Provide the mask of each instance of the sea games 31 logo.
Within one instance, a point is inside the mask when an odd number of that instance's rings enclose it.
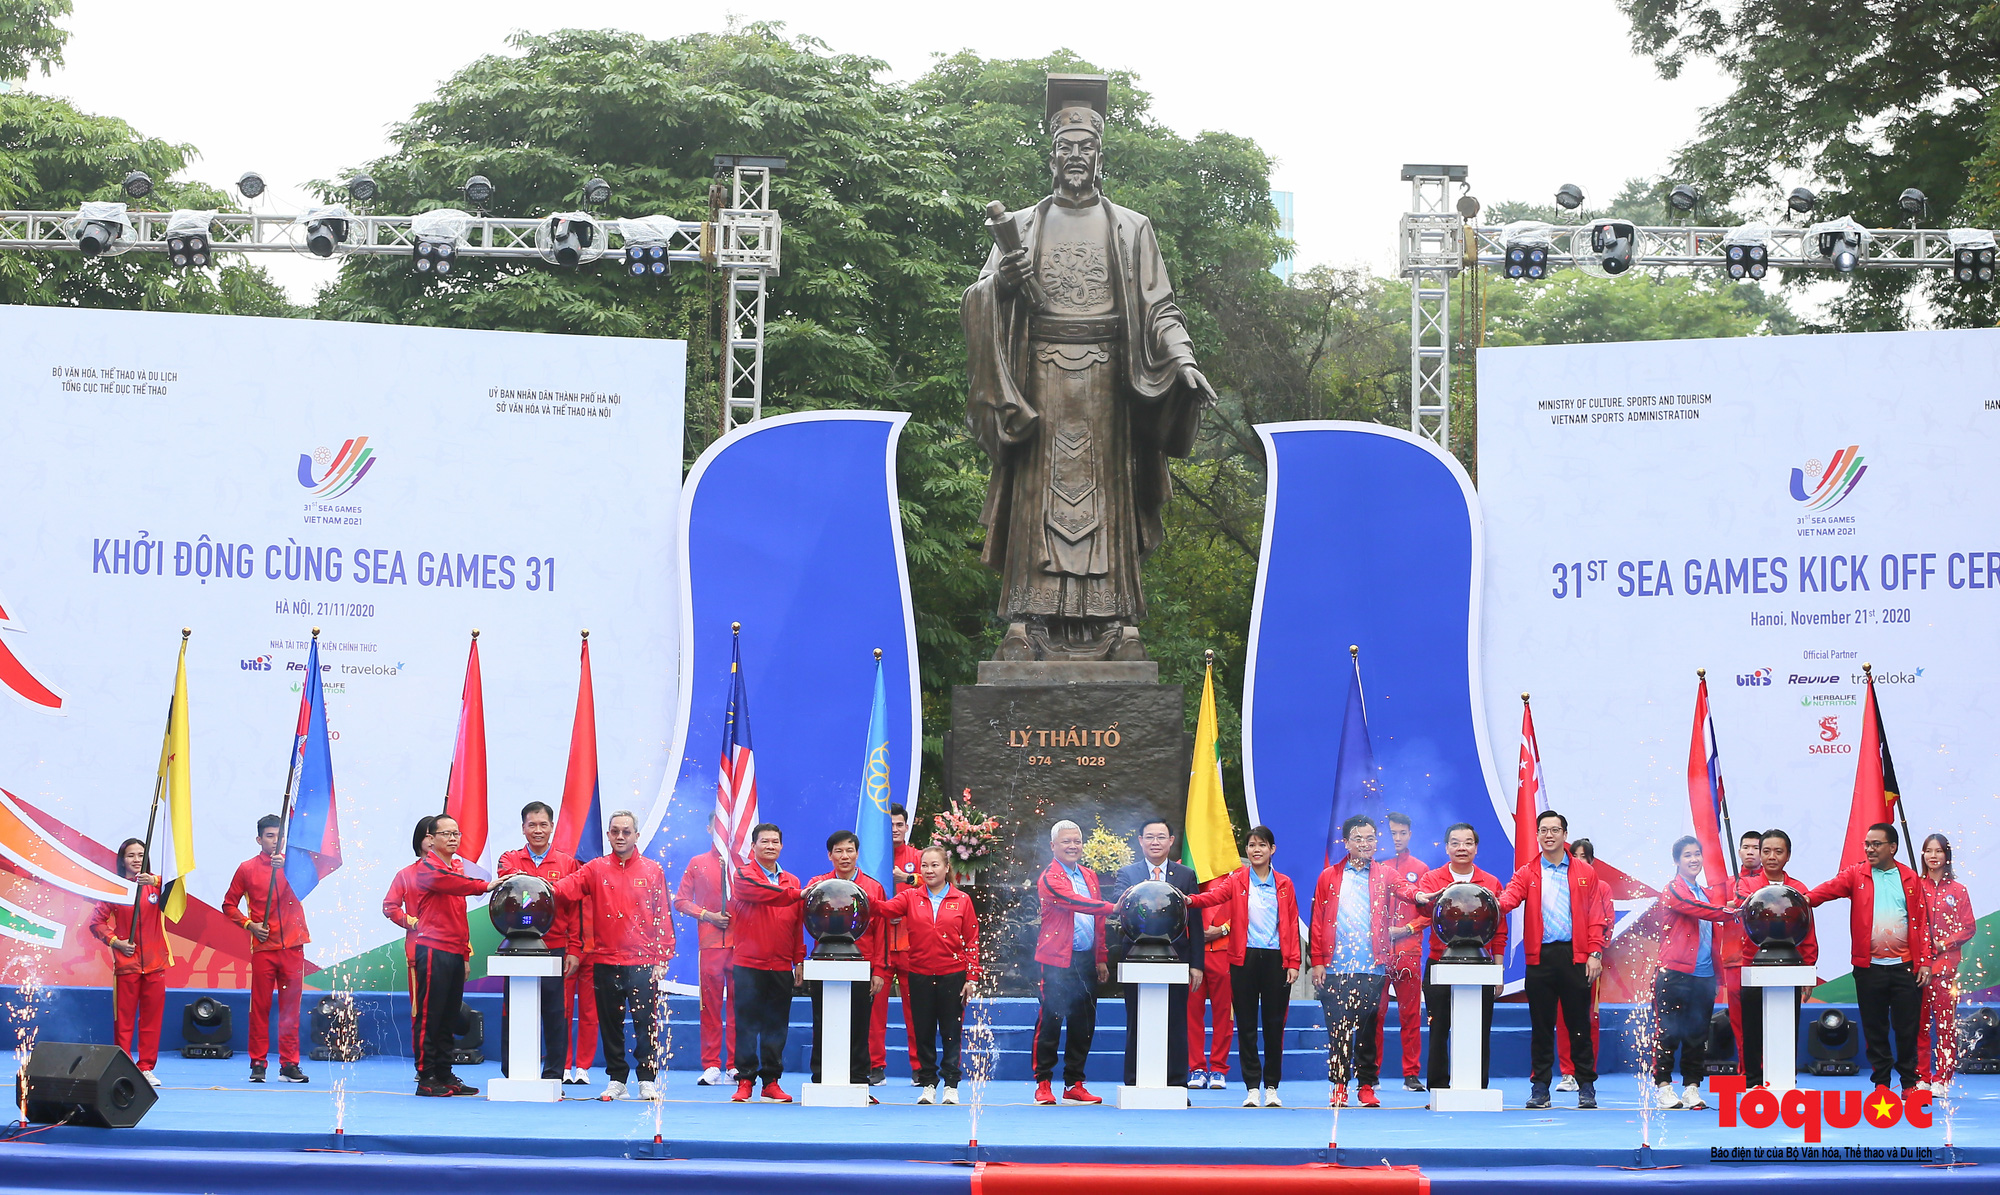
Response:
[[[300,454],[297,475],[300,486],[312,491],[314,497],[324,499],[336,498],[352,490],[372,468],[376,459],[366,436],[347,439],[336,454],[323,447],[310,454]],[[315,478],[315,465],[322,470]]]
[[[1718,1123],[1720,1128],[1734,1128],[1740,1123],[1754,1129],[1769,1128],[1781,1118],[1786,1126],[1802,1130],[1805,1143],[1820,1143],[1823,1124],[1838,1129],[1852,1129],[1865,1120],[1870,1126],[1884,1130],[1906,1120],[1912,1128],[1927,1129],[1933,1127],[1932,1093],[1917,1088],[1899,1095],[1882,1086],[1869,1092],[1796,1089],[1780,1094],[1768,1088],[1746,1089],[1742,1076],[1718,1075],[1710,1078],[1711,1092],[1718,1097]]]
[[[1864,458],[1859,453],[1858,445],[1852,445],[1833,454],[1832,459],[1823,466],[1817,459],[1809,460],[1803,468],[1792,468],[1790,476],[1790,492],[1793,500],[1806,504],[1807,510],[1824,511],[1838,505],[1853,491],[1867,470]],[[1806,484],[1808,476],[1817,480],[1809,492]]]

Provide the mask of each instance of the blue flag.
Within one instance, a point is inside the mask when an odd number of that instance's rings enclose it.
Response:
[[[286,880],[301,900],[342,863],[335,792],[316,636],[311,644],[291,760],[294,783],[292,801],[284,833]]]
[[[1357,651],[1351,651],[1352,671],[1334,771],[1333,799],[1326,837],[1325,866],[1346,856],[1340,829],[1343,821],[1360,813],[1378,821],[1383,806],[1380,777],[1373,756],[1367,722]]]
[[[887,890],[893,889],[894,848],[889,807],[891,803],[890,748],[886,691],[880,651],[877,651],[873,696],[857,810],[855,831],[859,841],[859,870],[873,878]]]

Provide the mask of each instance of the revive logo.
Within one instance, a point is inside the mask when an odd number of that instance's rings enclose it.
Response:
[[[323,447],[310,454],[300,454],[297,475],[300,486],[313,491],[313,497],[329,499],[337,497],[353,489],[372,468],[375,461],[373,450],[367,447],[368,437],[362,436],[345,441],[336,455]],[[315,479],[314,468],[316,464],[323,467],[323,472]]]
[[[1823,466],[1817,459],[1809,460],[1803,469],[1793,468],[1790,475],[1790,492],[1795,501],[1805,503],[1808,510],[1826,510],[1838,505],[1853,491],[1867,470],[1857,445],[1852,445],[1833,454],[1832,460]],[[1809,492],[1804,484],[1808,475],[1817,478],[1816,486]]]
[[[1782,1094],[1762,1087],[1746,1091],[1743,1076],[1717,1075],[1710,1079],[1711,1092],[1718,1097],[1719,1128],[1731,1128],[1741,1124],[1754,1129],[1769,1128],[1780,1119],[1788,1128],[1803,1129],[1805,1143],[1820,1143],[1823,1124],[1838,1129],[1852,1129],[1864,1120],[1877,1129],[1887,1129],[1906,1120],[1912,1128],[1925,1129],[1933,1127],[1932,1093],[1914,1089],[1899,1095],[1882,1086],[1869,1092],[1796,1089]]]

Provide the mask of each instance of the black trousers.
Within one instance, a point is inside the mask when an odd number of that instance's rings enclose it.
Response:
[[[607,1077],[614,1082],[625,1082],[629,1073],[623,1028],[629,1008],[634,1031],[638,1082],[650,1082],[656,1080],[660,1058],[660,1039],[658,1019],[660,993],[654,982],[650,964],[620,965],[599,962],[594,965],[594,993]]]
[[[455,1029],[463,997],[466,969],[466,958],[460,953],[430,947],[419,943],[416,948],[414,964],[417,1081],[421,1084],[440,1084],[451,1080]]]
[[[1763,1047],[1764,988],[1746,986],[1739,989],[1744,997],[1739,1015],[1744,1040],[1738,1043],[1739,1072],[1745,1077],[1746,1088],[1757,1086],[1765,1081]],[[1802,989],[1793,988],[1792,1021],[1795,1033],[1802,1000]]]
[[[1920,1025],[1921,991],[1909,964],[1873,965],[1853,968],[1856,997],[1873,1084],[1887,1086],[1893,1071],[1905,1091],[1916,1087],[1917,1042]],[[1893,1029],[1895,1041],[1892,1052],[1890,1038]]]
[[[1653,1078],[1657,1084],[1671,1081],[1675,1050],[1679,1047],[1683,1085],[1702,1086],[1705,1081],[1706,1047],[1713,1015],[1716,981],[1714,976],[1702,977],[1665,968],[1656,978],[1654,1006],[1658,1030]]]
[[[958,1086],[961,1076],[961,1046],[964,1005],[962,994],[967,971],[938,976],[907,973],[909,1011],[918,1062],[915,1078],[920,1086],[942,1085],[949,1088]]]
[[[849,1013],[849,1082],[866,1084],[869,1067],[870,1044],[869,1038],[873,1001],[868,981],[851,982]],[[822,1083],[822,1040],[824,981],[813,980],[807,982],[812,1010],[813,1039],[810,1054],[810,1068],[813,1083]]]
[[[1531,1016],[1531,1086],[1538,1091],[1549,1087],[1555,1060],[1555,1034],[1558,1007],[1569,1035],[1575,1077],[1580,1084],[1593,1083],[1596,1077],[1594,1049],[1590,1031],[1590,990],[1583,961],[1576,959],[1571,942],[1543,942],[1540,951],[1540,962],[1527,965],[1525,985]]]
[[[1060,1044],[1063,1064],[1063,1082],[1066,1087],[1083,1082],[1094,1033],[1096,1009],[1096,956],[1094,950],[1073,951],[1068,965],[1040,964],[1039,1012],[1033,1039],[1033,1074],[1038,1083],[1052,1080]],[[1067,1041],[1063,1041],[1065,1021],[1068,1026]]]
[[[1188,1036],[1186,1027],[1189,985],[1168,985],[1167,1083],[1171,1086],[1184,1086],[1187,1080],[1188,1066]],[[1139,984],[1125,984],[1126,1042],[1124,1054],[1124,1083],[1130,1087],[1137,1084],[1138,996]]]
[[[544,1079],[562,1079],[563,1064],[567,1057],[568,1027],[563,1008],[564,976],[558,975],[553,977],[543,976],[538,983],[541,1014],[543,1059],[540,1077]],[[503,1076],[509,1074],[506,1043],[509,1039],[508,1026],[511,1015],[511,982],[503,990],[503,1007],[501,1064]]]
[[[1352,1077],[1361,1087],[1374,1087],[1379,1081],[1379,1061],[1376,1039],[1382,991],[1387,976],[1361,973],[1328,973],[1321,1000],[1329,1038],[1328,1070],[1330,1082],[1343,1087]]]
[[[1426,964],[1423,1000],[1429,1014],[1430,1033],[1426,1066],[1426,1081],[1428,1088],[1439,1089],[1449,1086],[1450,1035],[1452,1031],[1451,986],[1430,982],[1430,969],[1438,964],[1430,959]],[[1487,1087],[1490,1071],[1490,1039],[1494,1006],[1494,987],[1484,986],[1482,990],[1482,1024],[1480,1028],[1480,1088]]]
[[[734,1003],[737,1078],[739,1082],[761,1080],[764,1084],[776,1083],[782,1075],[794,978],[791,970],[766,970],[736,965],[733,969],[731,998]],[[862,1035],[865,1050],[866,1033]]]
[[[1278,1088],[1282,1077],[1284,1031],[1289,1007],[1290,985],[1286,982],[1284,961],[1281,950],[1247,948],[1244,963],[1231,967],[1231,993],[1239,1056],[1246,1088]],[[1260,1025],[1262,1032],[1261,1053],[1259,1038]]]

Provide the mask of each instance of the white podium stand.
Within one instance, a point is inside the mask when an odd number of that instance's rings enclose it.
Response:
[[[1503,984],[1503,965],[1496,963],[1438,963],[1431,964],[1429,975],[1431,984],[1451,986],[1451,1029],[1449,1037],[1449,1087],[1430,1091],[1430,1108],[1435,1111],[1500,1112],[1503,1098],[1499,1089],[1480,1087],[1482,1049],[1485,1044],[1483,1008],[1485,987]]]
[[[865,986],[871,978],[871,964],[866,960],[808,960],[803,965],[803,975],[809,981],[819,981],[824,985],[819,1029],[823,1039],[818,1042],[823,1083],[806,1082],[801,1089],[801,1105],[811,1107],[867,1107],[869,1095],[868,1086],[851,1082],[849,1063],[853,986],[857,981]]]
[[[1167,1077],[1169,985],[1187,985],[1190,973],[1184,963],[1120,962],[1116,979],[1121,983],[1138,985],[1137,1024],[1126,1029],[1136,1035],[1136,1085],[1118,1089],[1117,1106],[1122,1109],[1183,1109],[1189,1105],[1185,1087],[1168,1086]]]
[[[1815,985],[1815,967],[1811,965],[1765,965],[1749,964],[1740,968],[1744,988],[1762,987],[1763,994],[1763,1072],[1770,1089],[1781,1094],[1796,1088],[1798,1022],[1794,1005],[1796,989]],[[1739,1070],[1743,1051],[1739,1042]]]
[[[508,1020],[507,1039],[503,1044],[510,1077],[496,1077],[488,1083],[486,1099],[505,1102],[558,1102],[562,1099],[561,1080],[540,1078],[542,1037],[540,980],[544,977],[560,977],[565,957],[561,954],[516,954],[496,953],[488,957],[488,976],[507,976],[508,998]]]

